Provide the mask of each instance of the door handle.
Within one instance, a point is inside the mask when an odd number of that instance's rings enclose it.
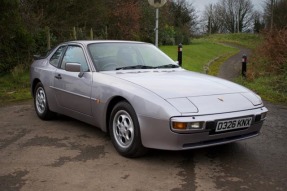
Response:
[[[62,79],[61,74],[59,74],[54,77],[57,79]]]

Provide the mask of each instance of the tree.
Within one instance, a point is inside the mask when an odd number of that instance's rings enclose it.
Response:
[[[159,24],[159,44],[167,44],[182,43],[189,44],[191,35],[196,31],[197,17],[196,12],[194,8],[191,3],[189,3],[185,0],[170,0],[160,9]],[[142,40],[150,42],[154,42],[154,38],[155,32],[154,34],[155,22],[155,9],[148,4],[148,1],[140,1],[140,7],[142,17],[140,19],[140,32]]]
[[[206,28],[206,32],[210,33],[225,32],[235,33],[248,31],[252,30],[253,24],[253,18],[254,14],[253,9],[253,5],[250,0],[221,0],[215,4],[211,4],[205,7],[205,10],[203,16],[203,21],[207,24]]]
[[[19,13],[19,2],[16,0],[0,0],[0,43],[0,72],[6,72],[12,69],[18,64],[24,64],[27,59],[27,55],[31,54],[33,47],[33,40],[30,35],[25,28],[22,22],[21,17]]]
[[[189,44],[189,40],[191,36],[195,31],[197,23],[198,16],[197,15],[195,9],[191,3],[187,3],[187,1],[185,0],[177,0],[175,1],[171,1],[170,3],[169,10],[172,15],[173,24],[171,24],[175,27],[176,35],[176,44],[180,43]]]
[[[1,42],[0,47],[0,67],[1,71],[7,71],[28,59],[30,64],[31,55],[40,53],[47,50],[48,45],[48,35],[52,37],[51,47],[61,42],[76,39],[81,40],[90,39],[90,32],[93,31],[93,36],[97,39],[114,39],[137,40],[154,42],[155,10],[149,5],[147,0],[127,0],[123,1],[119,0],[52,0],[0,0],[0,38]],[[183,43],[188,44],[191,36],[194,32],[197,24],[197,16],[194,7],[186,0],[168,0],[165,6],[160,9],[160,44],[166,44]],[[74,36],[74,31],[79,32]]]
[[[139,1],[135,0],[125,0],[127,1],[115,0],[111,9],[110,14],[109,25],[110,37],[114,39],[136,40],[140,39],[139,38],[140,28],[140,20],[141,16],[140,11],[140,6]]]
[[[215,4],[210,4],[206,6],[203,15],[203,22],[206,24],[205,29],[206,33],[212,34],[217,33],[219,33],[223,31],[223,24],[221,21],[219,13],[220,13],[219,10],[220,10],[219,5]]]
[[[221,21],[228,32],[234,33],[239,32],[243,32],[251,28],[252,24],[253,14],[253,5],[250,0],[236,0],[238,1],[230,0],[221,0],[218,4],[219,12],[221,20]]]
[[[274,28],[279,29],[283,29],[287,27],[287,11],[286,13],[287,7],[287,0],[267,0],[265,3],[265,9],[264,11],[265,21],[268,29],[272,30]]]
[[[254,33],[258,33],[264,29],[265,27],[265,25],[262,14],[260,12],[256,11],[255,13],[254,11],[254,30],[253,28]]]

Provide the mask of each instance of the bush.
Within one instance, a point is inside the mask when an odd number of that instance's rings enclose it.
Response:
[[[253,82],[253,84],[256,84],[256,90],[259,91],[261,85],[262,92],[261,90],[260,94],[266,99],[271,101],[275,100],[278,102],[285,102],[286,104],[287,98],[287,36],[287,29],[283,30],[277,30],[264,32],[264,40],[262,44],[255,50],[253,55],[248,65],[247,76],[247,80]]]
[[[263,43],[255,50],[253,58],[251,60],[251,67],[249,73],[249,77],[252,78],[259,76],[268,75],[280,75],[287,74],[287,30],[285,29],[286,30],[282,30],[266,31],[263,33],[264,39]]]
[[[13,82],[18,83],[21,81],[21,76],[23,76],[25,72],[25,66],[22,64],[15,66],[11,71],[12,76],[13,80]]]
[[[30,33],[26,30],[21,18],[19,11],[19,1],[13,0],[5,1],[1,2],[0,11],[0,43],[0,71],[1,73],[10,71],[14,67],[19,64],[25,64],[29,58],[34,46],[34,41]]]

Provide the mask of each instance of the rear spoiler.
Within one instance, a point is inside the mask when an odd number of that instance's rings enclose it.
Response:
[[[37,55],[33,55],[33,59],[36,60],[40,60],[45,58],[45,56]]]

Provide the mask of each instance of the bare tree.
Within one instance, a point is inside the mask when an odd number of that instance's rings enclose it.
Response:
[[[210,4],[206,6],[203,15],[203,22],[205,22],[205,31],[210,34],[219,33],[220,33],[224,30],[223,28],[223,24],[220,18],[220,12],[219,5],[217,4]]]
[[[207,23],[207,31],[210,33],[218,33],[218,32],[222,33],[226,32],[235,33],[243,32],[252,30],[254,18],[253,3],[252,5],[251,0],[221,0],[216,4],[211,4],[206,7],[203,16],[204,21]]]

